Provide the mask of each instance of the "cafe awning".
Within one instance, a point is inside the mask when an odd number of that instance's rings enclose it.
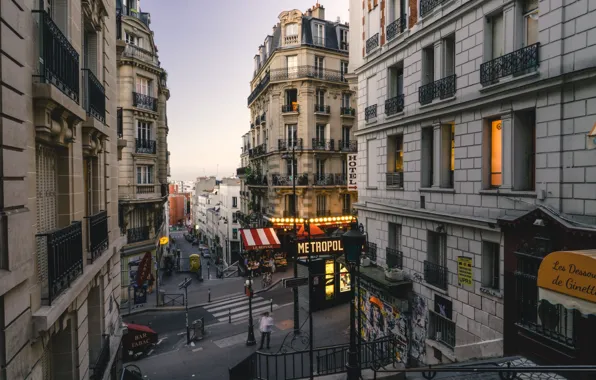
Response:
[[[144,350],[147,347],[153,344],[156,344],[158,340],[158,334],[154,330],[147,326],[130,323],[126,325],[128,332],[124,336],[122,340],[123,348],[127,351],[133,351],[135,352]]]
[[[596,315],[596,250],[586,250],[582,251],[558,251],[548,254],[542,261],[539,269],[537,282],[539,290],[539,299],[547,301],[554,305],[561,305],[568,309],[575,309],[586,315]]]
[[[251,229],[242,229],[241,231],[242,241],[245,249],[248,250],[273,249],[281,247],[280,241],[273,228],[255,228]]]

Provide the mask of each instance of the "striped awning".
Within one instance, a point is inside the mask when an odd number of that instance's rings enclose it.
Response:
[[[269,249],[280,248],[281,246],[279,239],[276,234],[273,228],[256,228],[252,229],[242,229],[241,232],[242,240],[245,250],[252,250]]]

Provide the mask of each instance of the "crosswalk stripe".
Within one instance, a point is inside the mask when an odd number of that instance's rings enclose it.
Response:
[[[224,309],[228,310],[226,309],[232,308],[236,306],[246,305],[250,302],[249,301],[247,297],[246,299],[238,300],[224,304],[209,306],[205,307],[205,310],[209,312],[215,312],[220,311]],[[255,303],[255,302],[259,302],[263,300],[263,298],[259,297],[254,297],[252,302]]]
[[[214,302],[208,305],[204,306],[205,311],[206,310],[211,310],[217,307],[224,305],[240,302],[243,300],[248,300],[248,296],[242,295],[244,296],[240,296],[224,300],[218,302]]]
[[[214,315],[212,316],[218,317],[223,315],[227,315],[231,312],[233,314],[245,310],[249,308],[249,304],[247,302],[247,304],[234,308],[230,310],[226,310],[219,312],[215,313],[211,313]],[[269,305],[271,301],[264,300],[260,302],[253,302],[252,305],[253,308],[263,306],[267,304]]]
[[[244,312],[243,312],[233,315],[232,322],[237,321],[241,319],[248,318],[249,314],[248,310]],[[257,308],[252,310],[253,318],[260,313],[267,311],[269,311],[271,306],[270,305],[262,307],[258,308]],[[220,321],[224,321],[229,319],[224,317],[225,318],[221,318],[217,319]],[[274,308],[278,306],[273,304]]]

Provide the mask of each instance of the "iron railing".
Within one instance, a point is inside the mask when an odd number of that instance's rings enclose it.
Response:
[[[390,173],[386,173],[386,187],[390,187],[403,188],[403,172],[388,172]]]
[[[272,174],[272,186],[293,186],[293,179],[292,175]],[[296,179],[296,186],[308,186],[309,183],[307,174],[297,174]]]
[[[376,261],[377,259],[377,245],[376,243],[368,242],[366,244],[366,256],[372,261]]]
[[[41,81],[45,83],[50,83],[55,86],[67,96],[78,103],[79,101],[79,87],[80,83],[79,64],[80,61],[79,54],[76,50],[70,43],[67,37],[63,34],[47,12],[43,11],[33,11],[33,13],[38,13],[40,18],[39,39],[39,47],[40,51],[39,64],[39,76]]]
[[[330,210],[322,209],[317,209],[316,212],[316,216],[319,217],[324,217],[331,216],[331,214]]]
[[[449,347],[453,349],[456,341],[455,322],[431,310],[430,309],[429,313],[429,339],[442,343]]]
[[[169,194],[169,185],[167,184],[162,184],[160,185],[161,191],[161,197],[167,197]]]
[[[148,95],[142,94],[133,91],[133,106],[139,108],[152,111],[157,112],[157,108],[158,104],[157,99]]]
[[[396,249],[391,248],[387,247],[386,250],[386,262],[388,267],[391,268],[395,268],[402,269],[403,267],[403,252]]]
[[[133,17],[141,21],[145,26],[149,27],[150,23],[150,14],[146,12],[140,12],[137,10],[125,5],[122,5],[119,11],[120,11],[122,15],[126,16]]]
[[[129,228],[127,231],[127,240],[128,244],[134,243],[142,241],[149,240],[150,236],[150,228],[149,226],[145,226],[143,227]]]
[[[480,82],[484,86],[499,82],[498,79],[511,75],[518,75],[527,73],[536,70],[540,64],[539,57],[539,51],[540,43],[536,43],[496,58],[484,63],[480,67]]]
[[[321,46],[324,47],[325,45],[325,39],[322,37],[313,36],[313,44],[317,46]]]
[[[379,33],[377,33],[366,40],[366,54],[368,54],[378,47],[379,45]]]
[[[331,186],[335,185],[335,179],[334,174],[325,174],[315,173],[314,176],[313,186]]]
[[[259,145],[254,148],[249,150],[249,158],[253,158],[267,154],[267,147],[265,143],[260,145]]]
[[[340,110],[340,115],[343,116],[355,117],[355,109],[350,107],[341,107]]]
[[[137,184],[136,187],[136,193],[139,194],[153,194],[155,191],[155,186],[153,185],[149,185]]]
[[[109,335],[102,335],[102,345],[97,358],[91,368],[92,369],[91,380],[102,380],[107,367],[110,360],[110,342]]]
[[[358,148],[357,140],[339,140],[338,143],[339,150],[347,152],[357,152]]]
[[[164,212],[163,208],[160,207],[156,213],[154,220],[154,232],[156,235],[160,231],[162,226],[164,222]]]
[[[84,88],[83,93],[83,100],[84,108],[87,112],[87,113],[104,124],[105,120],[106,106],[105,91],[104,87],[90,69],[82,69],[83,73],[83,84]]]
[[[140,139],[136,139],[136,143],[135,152],[137,153],[152,154],[156,154],[156,141],[154,140]]]
[[[299,138],[295,139],[278,139],[278,150],[291,150],[294,148],[295,150],[299,150],[303,149],[303,140],[302,138]]]
[[[266,122],[266,114],[264,111],[263,114],[261,116],[261,124],[265,124]]]
[[[349,43],[347,42],[343,42],[343,40],[340,44],[340,50],[344,50],[345,51],[349,50]]]
[[[268,85],[270,81],[270,73],[268,70],[263,77],[256,86],[248,97],[247,101],[248,105],[249,106]]]
[[[318,66],[310,65],[303,65],[294,67],[275,69],[271,70],[271,81],[284,81],[290,79],[302,79],[304,78],[317,79],[334,82],[346,82],[344,75],[346,74],[339,70],[326,69]]]
[[[365,108],[365,121],[369,122],[368,121],[377,117],[377,105],[376,104],[372,105],[371,105]]]
[[[38,252],[39,258],[39,263],[47,263],[47,272],[43,273],[42,267],[40,275],[44,283],[42,285],[42,299],[47,298],[50,305],[54,299],[67,289],[75,279],[79,277],[83,272],[83,256],[82,223],[79,221],[74,221],[68,226],[36,235],[37,238],[45,238],[45,242],[42,242],[44,248]]]
[[[300,111],[299,104],[291,105],[293,104],[285,104],[287,105],[282,105],[281,110],[282,113],[287,113],[294,112],[299,113]]]
[[[441,4],[448,0],[420,0],[420,16],[423,17]]]
[[[429,104],[436,98],[442,99],[446,99],[455,96],[456,90],[456,74],[449,76],[428,84],[424,85],[419,88],[419,101],[421,105]]]
[[[268,182],[267,180],[267,176],[263,175],[249,175],[246,179],[246,184],[254,186],[267,186]]]
[[[447,285],[448,283],[447,279],[448,273],[447,267],[425,260],[424,263],[424,280],[428,283],[434,286],[438,287],[442,289],[447,289]]]
[[[386,31],[387,39],[388,41],[394,38],[400,34],[403,33],[406,27],[406,16],[402,14],[402,17],[392,22],[388,25],[387,24]]]
[[[237,168],[237,176],[245,175],[246,173],[247,168],[245,167],[239,167],[241,168]]]
[[[330,150],[330,151],[334,150],[334,139],[321,139],[313,138],[312,141],[312,149],[315,150]]]
[[[117,132],[118,138],[122,139],[123,137],[123,110],[120,106],[117,110]]]
[[[88,217],[88,232],[89,230],[88,245],[89,255],[88,260],[92,263],[107,249],[109,244],[108,221],[107,211],[101,211],[96,214]]]
[[[261,119],[260,115],[256,117],[255,121],[255,125],[260,125],[261,123]]]
[[[390,116],[403,112],[404,106],[404,95],[402,94],[397,95],[397,96],[390,98],[385,101],[385,115]]]
[[[315,107],[315,113],[330,114],[330,106],[328,105],[316,104]]]

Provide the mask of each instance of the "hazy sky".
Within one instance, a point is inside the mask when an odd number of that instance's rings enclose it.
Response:
[[[315,4],[317,0],[141,0],[142,11],[151,13],[151,28],[154,32],[160,61],[168,73],[168,86],[171,92],[168,108],[170,165],[172,180],[189,180],[204,174],[211,175],[228,176],[234,173],[240,162],[241,136],[249,130],[250,114],[247,105],[253,69],[253,58],[267,34],[271,34],[273,25],[277,23],[279,14],[286,10],[297,9],[303,12]],[[323,0],[319,3],[325,7],[326,19],[335,21],[339,15],[342,22],[349,21],[348,0]]]

